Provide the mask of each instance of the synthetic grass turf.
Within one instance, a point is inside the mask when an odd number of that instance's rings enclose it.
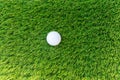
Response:
[[[120,78],[120,0],[30,0],[0,0],[0,80],[99,80],[119,80]],[[59,31],[62,36],[62,41],[60,45],[55,47],[49,46],[46,41],[46,36],[48,32],[53,30]]]

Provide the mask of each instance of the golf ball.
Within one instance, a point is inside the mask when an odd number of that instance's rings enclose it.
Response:
[[[61,41],[61,36],[58,32],[54,31],[52,31],[47,34],[47,38],[46,39],[48,44],[52,46],[54,46],[58,45]]]

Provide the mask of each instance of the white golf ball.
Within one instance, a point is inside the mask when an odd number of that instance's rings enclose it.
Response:
[[[50,31],[52,32],[49,32],[46,39],[48,44],[52,46],[54,46],[58,45],[61,41],[61,36],[58,32],[54,31]]]

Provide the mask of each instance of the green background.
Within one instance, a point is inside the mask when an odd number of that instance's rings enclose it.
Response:
[[[120,80],[120,0],[0,0],[0,80]],[[48,45],[46,41],[46,37],[47,33],[54,30],[57,31],[61,34],[62,38],[62,42],[57,46],[53,47]]]

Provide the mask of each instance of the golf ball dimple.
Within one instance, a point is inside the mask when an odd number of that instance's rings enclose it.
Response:
[[[61,36],[58,32],[54,31],[52,31],[47,34],[47,38],[46,39],[48,44],[52,46],[57,46],[61,41]]]

